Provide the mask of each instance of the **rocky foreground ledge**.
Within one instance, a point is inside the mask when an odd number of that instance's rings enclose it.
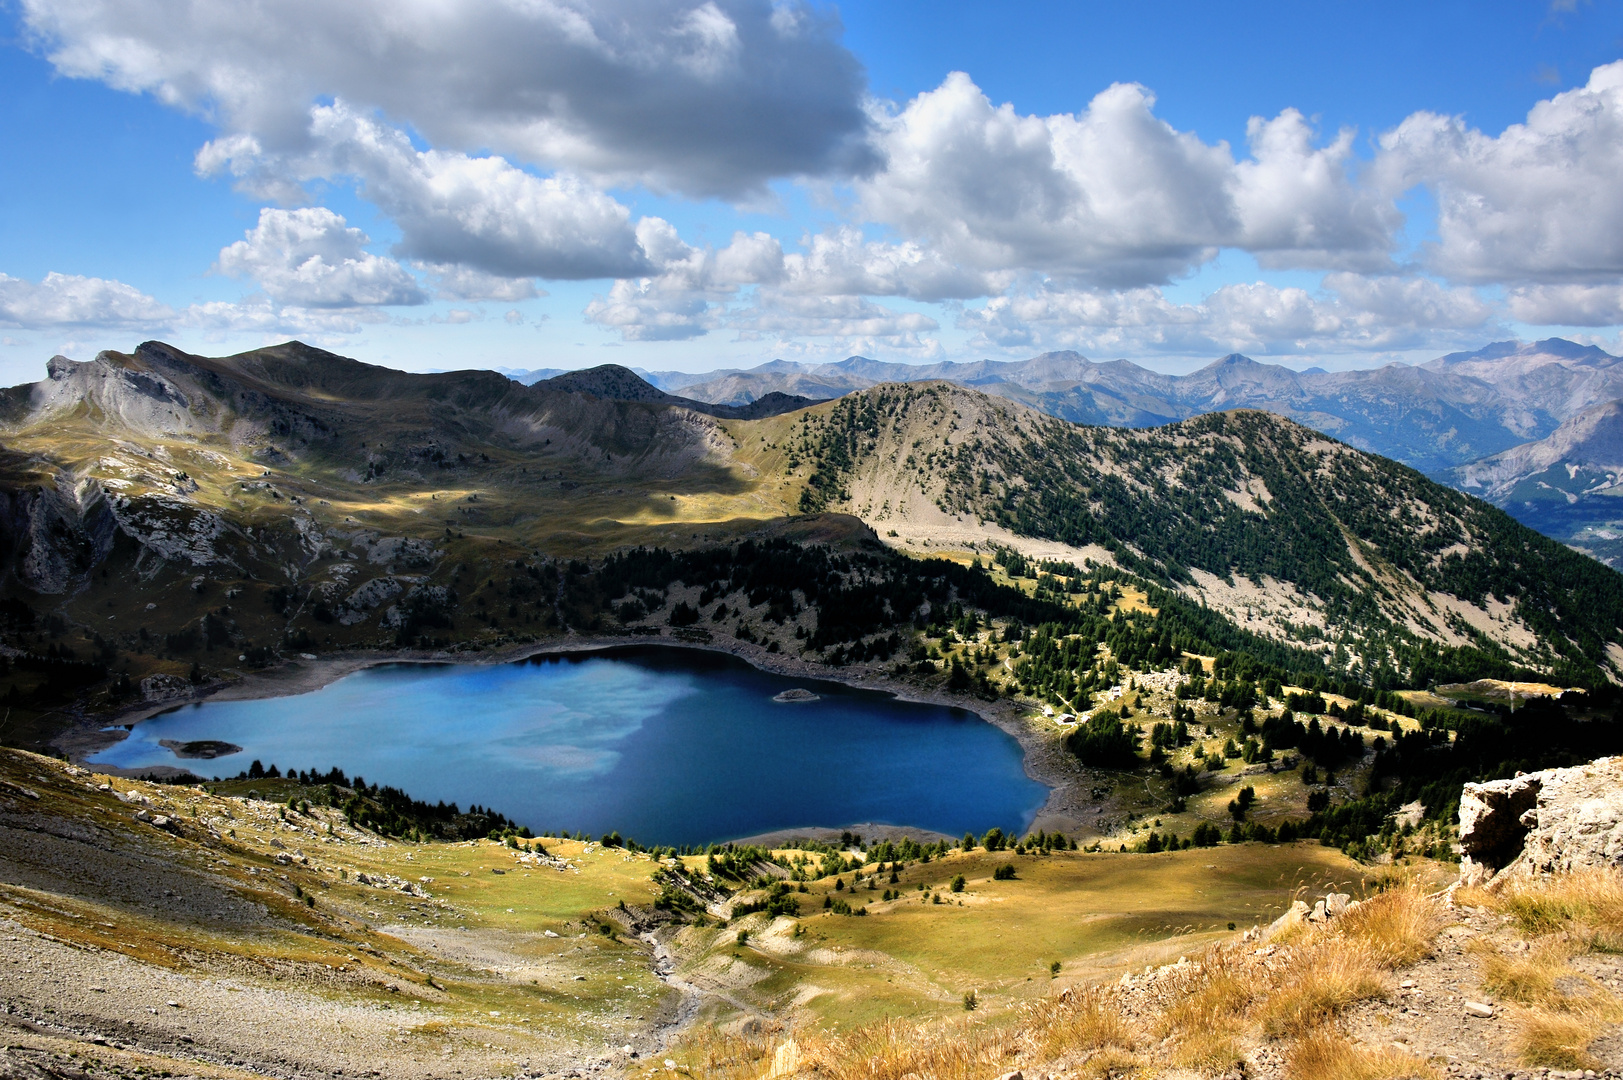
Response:
[[[1623,869],[1623,757],[1609,757],[1571,768],[1550,769],[1486,783],[1469,783],[1463,786],[1460,805],[1461,884],[1474,886],[1487,885],[1515,876],[1572,872],[1600,868]]]

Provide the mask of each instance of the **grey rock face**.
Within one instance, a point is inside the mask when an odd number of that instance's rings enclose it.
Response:
[[[189,696],[193,689],[188,681],[178,676],[166,674],[155,674],[145,678],[139,683],[144,701],[150,703],[160,702]]]
[[[204,426],[193,412],[186,394],[177,385],[153,371],[134,369],[111,362],[104,355],[83,364],[57,355],[47,363],[47,379],[31,386],[31,406],[39,416],[88,408],[95,409],[135,431],[156,436],[199,430]]]
[[[1513,861],[1521,852],[1528,829],[1521,821],[1522,815],[1533,809],[1543,784],[1542,773],[1479,784],[1467,783],[1462,790],[1459,812],[1460,843],[1462,854],[1461,880],[1468,884],[1483,884],[1499,870]]]
[[[1505,780],[1464,785],[1460,806],[1461,881],[1467,884],[1482,884],[1503,875],[1565,872],[1601,866],[1623,867],[1623,757],[1612,757],[1565,769],[1550,769]]]
[[[1623,866],[1623,757],[1612,757],[1572,769],[1557,771],[1544,785],[1534,810],[1522,817],[1530,827],[1521,862],[1530,873],[1564,872],[1594,866]]]
[[[59,475],[51,486],[0,493],[0,556],[15,557],[15,572],[28,587],[45,594],[61,594],[83,573],[103,559],[112,546],[117,522],[101,485],[93,480],[77,482],[71,476]]]

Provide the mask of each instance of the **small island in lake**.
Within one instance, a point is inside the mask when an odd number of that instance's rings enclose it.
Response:
[[[783,703],[819,701],[820,696],[808,690],[801,688],[793,688],[774,695],[773,701]]]
[[[183,741],[168,739],[159,740],[159,745],[172,751],[177,758],[209,760],[242,752],[242,747],[231,743],[217,740],[205,740]]]

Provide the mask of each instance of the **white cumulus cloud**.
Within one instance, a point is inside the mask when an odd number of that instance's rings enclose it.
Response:
[[[962,71],[906,102],[873,101],[832,8],[815,0],[268,0],[17,0],[28,42],[64,76],[97,80],[205,118],[216,135],[196,154],[196,169],[271,203],[255,229],[220,253],[219,271],[258,282],[265,295],[174,310],[123,282],[51,274],[38,284],[0,275],[0,326],[185,324],[217,330],[299,326],[331,336],[385,317],[370,309],[440,300],[512,304],[543,295],[537,280],[608,281],[583,316],[634,341],[680,340],[719,331],[813,349],[851,346],[935,355],[937,321],[908,302],[943,305],[980,348],[1077,347],[1090,351],[1301,353],[1422,347],[1497,328],[1504,317],[1540,325],[1618,326],[1623,309],[1623,61],[1596,68],[1584,86],[1553,95],[1496,135],[1459,118],[1418,111],[1379,137],[1372,161],[1351,129],[1320,133],[1300,108],[1249,118],[1244,148],[1206,141],[1159,118],[1151,89],[1127,82],[1104,87],[1079,112],[1032,116],[993,101]],[[687,243],[668,220],[638,216],[610,191],[640,184],[652,192],[763,205],[780,179],[831,184],[844,221],[794,240],[742,231],[720,246]],[[1191,303],[1172,302],[1161,289],[1229,250],[1247,251],[1266,272],[1287,268],[1325,272],[1317,289],[1265,281],[1228,284]],[[366,235],[311,201],[326,183],[352,185],[399,229],[389,257],[368,251]],[[1419,185],[1436,195],[1435,241],[1410,254],[1397,201]]]
[[[719,325],[721,305],[735,296],[741,287],[781,281],[785,275],[785,258],[778,240],[765,233],[736,233],[725,247],[718,249],[693,247],[683,242],[670,224],[658,218],[645,218],[636,226],[640,245],[661,271],[653,276],[615,281],[607,296],[595,298],[585,309],[586,321],[615,330],[627,341],[684,340],[703,335]]]
[[[599,297],[588,303],[584,315],[589,322],[618,331],[626,341],[665,341],[686,340],[706,334],[716,325],[717,315],[703,293],[671,286],[661,279],[616,280],[606,297]]]
[[[261,0],[247,5],[204,0],[20,0],[23,19],[37,46],[64,75],[96,79],[208,117],[228,136],[250,136],[268,153],[297,154],[309,147],[306,117],[312,104],[339,98],[408,126],[440,149],[494,154],[611,183],[640,182],[693,195],[733,197],[764,193],[767,181],[784,176],[845,176],[872,168],[863,67],[842,44],[837,16],[826,9],[796,0],[468,0],[452,3],[388,0]]]
[[[785,253],[780,242],[766,233],[735,233],[727,245],[718,249],[692,247],[682,242],[671,225],[659,219],[644,219],[638,226],[639,241],[662,272],[651,277],[617,282],[606,297],[594,301],[587,309],[588,321],[617,329],[629,340],[664,340],[701,335],[722,324],[746,326],[746,333],[780,332],[789,325],[803,325],[812,336],[878,340],[922,329],[922,316],[900,316],[879,305],[851,306],[859,297],[890,296],[930,301],[981,296],[1001,288],[1013,276],[962,269],[917,243],[866,240],[859,229],[844,226],[804,238],[804,251]],[[717,308],[736,298],[742,287],[765,287],[748,315],[724,318]],[[874,333],[823,328],[848,325],[853,318],[910,321],[907,329]],[[838,312],[826,318],[813,312]],[[795,316],[779,319],[793,309]]]
[[[396,254],[436,264],[462,264],[495,276],[582,279],[631,276],[652,270],[627,207],[573,175],[535,176],[499,156],[472,156],[455,151],[417,150],[404,133],[338,102],[309,110],[310,144],[296,156],[271,153],[249,138],[208,144],[198,156],[198,168],[206,173],[229,171],[254,193],[275,197],[284,184],[342,175],[359,179],[362,194],[392,218],[403,234]]]
[[[71,326],[140,328],[166,325],[174,320],[176,314],[171,308],[132,286],[120,281],[50,272],[38,283],[0,273],[0,326],[30,329]]]
[[[1011,105],[997,106],[961,71],[879,123],[886,169],[858,183],[863,213],[926,243],[955,263],[987,272],[1028,270],[1092,286],[1127,287],[1164,282],[1209,260],[1223,247],[1240,247],[1278,265],[1373,269],[1386,264],[1399,216],[1389,203],[1361,191],[1351,174],[1351,133],[1343,132],[1327,147],[1315,148],[1307,122],[1294,110],[1250,124],[1252,158],[1237,163],[1226,143],[1210,145],[1154,116],[1154,96],[1141,85],[1115,84],[1098,94],[1083,112],[1044,117],[1019,115]]]
[[[262,208],[257,226],[246,233],[245,238],[221,250],[217,265],[222,274],[255,280],[274,301],[297,306],[327,308],[423,304],[429,299],[415,278],[397,262],[365,251],[369,238],[359,229],[347,226],[344,218],[328,209],[316,207],[290,210]]]
[[[858,296],[816,296],[764,289],[759,291],[753,304],[728,312],[724,323],[744,340],[774,340],[785,346],[800,342],[816,342],[815,349],[845,352],[887,352],[907,354],[922,359],[944,355],[939,340],[925,336],[939,329],[936,319],[920,312],[898,311]]]
[[[1623,282],[1596,285],[1574,284],[1538,284],[1516,287],[1508,292],[1507,308],[1516,319],[1533,325],[1602,327],[1623,324]]]
[[[1396,191],[1421,183],[1434,189],[1438,206],[1437,243],[1428,258],[1433,269],[1453,279],[1471,282],[1605,283],[1623,280],[1623,117],[1623,60],[1594,69],[1586,85],[1559,94],[1532,107],[1525,123],[1512,125],[1495,137],[1468,126],[1463,119],[1420,111],[1381,137],[1379,167],[1386,185]]]
[[[1098,354],[1131,355],[1157,352],[1190,355],[1237,352],[1283,355],[1385,351],[1423,347],[1435,341],[1453,342],[1495,327],[1495,310],[1468,289],[1446,287],[1428,279],[1385,275],[1371,277],[1344,272],[1327,275],[1321,292],[1260,282],[1229,284],[1216,289],[1198,303],[1176,303],[1155,287],[1113,291],[1043,287],[994,298],[981,308],[964,310],[958,324],[974,333],[977,345],[1002,349],[1075,348]]]
[[[1247,125],[1251,158],[1236,163],[1231,187],[1240,226],[1232,245],[1253,252],[1264,267],[1296,267],[1380,270],[1389,264],[1394,232],[1404,221],[1387,196],[1355,180],[1354,132],[1344,128],[1328,146],[1315,148],[1311,126],[1297,109],[1287,109],[1272,120],[1252,116]]]
[[[490,274],[477,269],[456,264],[434,264],[419,262],[414,267],[428,275],[433,285],[436,298],[473,301],[488,300],[513,302],[548,295],[537,287],[533,279],[525,277],[508,277]]]
[[[805,294],[844,296],[893,296],[930,301],[971,298],[1001,291],[1014,276],[1007,272],[988,272],[962,267],[947,260],[940,252],[915,242],[874,241],[865,239],[860,229],[847,226],[806,237],[804,253],[792,253],[782,258],[782,273],[790,291]]]
[[[181,313],[177,323],[200,332],[210,341],[226,342],[243,333],[256,333],[267,343],[293,337],[313,343],[338,340],[359,333],[367,327],[388,321],[388,317],[378,309],[365,307],[327,308],[279,304],[261,292],[236,301],[214,301],[192,304]]]

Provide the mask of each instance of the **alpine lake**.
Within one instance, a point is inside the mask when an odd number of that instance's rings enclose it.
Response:
[[[360,670],[313,692],[277,698],[204,702],[182,706],[134,725],[126,738],[89,760],[134,770],[164,765],[185,767],[202,776],[235,776],[255,760],[287,770],[341,768],[351,777],[402,789],[416,799],[485,805],[540,833],[618,833],[648,845],[707,844],[779,831],[874,823],[959,835],[996,827],[1023,833],[1047,797],[1048,789],[1026,775],[1017,740],[968,710],[899,700],[888,693],[771,674],[724,654],[666,646],[631,646],[600,651],[541,656],[506,664],[389,664]],[[241,749],[207,760],[178,758],[174,748],[207,741]]]

